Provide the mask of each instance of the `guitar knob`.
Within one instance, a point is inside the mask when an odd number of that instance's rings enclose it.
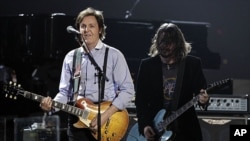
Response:
[[[108,134],[108,130],[105,130],[105,134]]]

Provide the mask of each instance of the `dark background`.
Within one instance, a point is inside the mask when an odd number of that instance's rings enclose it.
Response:
[[[74,19],[80,11],[90,6],[103,11],[107,26],[107,36],[104,42],[116,47],[123,52],[129,64],[131,71],[135,78],[140,59],[147,56],[151,38],[161,22],[168,21],[176,22],[183,30],[188,41],[194,42],[193,54],[201,57],[204,64],[204,72],[209,83],[227,78],[233,79],[233,85],[226,89],[215,93],[242,95],[250,92],[250,62],[250,45],[249,47],[250,28],[249,24],[250,18],[250,0],[72,0],[25,0],[21,1],[17,0],[1,0],[0,3],[0,42],[1,62],[16,70],[17,75],[19,82],[23,84],[25,89],[43,95],[49,95],[53,97],[57,93],[62,60],[65,53],[69,50],[77,47],[72,34],[66,34],[66,25],[74,25]],[[3,101],[1,107],[13,109],[8,112],[1,110],[1,114],[14,115],[18,112],[22,115],[24,115],[39,111],[38,104],[30,104],[30,100],[21,99],[22,103]],[[32,27],[28,27],[32,39],[27,42],[27,37],[22,37],[27,31],[22,31],[23,27],[28,25]],[[125,19],[128,10],[131,15]],[[57,13],[57,15],[53,17],[53,13]],[[125,27],[123,23],[127,23]],[[43,25],[51,25],[48,27]],[[23,14],[23,16],[18,15]]]
[[[132,15],[128,19],[143,20],[173,20],[182,21],[205,22],[210,23],[210,27],[208,28],[207,45],[210,51],[219,53],[221,57],[221,64],[219,69],[213,70],[205,70],[209,82],[212,81],[227,77],[238,79],[250,79],[249,71],[250,73],[249,56],[249,42],[250,28],[249,24],[250,18],[250,11],[249,7],[250,1],[246,0],[187,0],[189,1],[183,0],[154,0],[156,1],[148,0],[98,0],[73,0],[75,1],[63,0],[59,1],[55,0],[45,0],[39,1],[27,0],[23,1],[11,0],[2,0],[0,3],[0,15],[16,15],[22,13],[30,14],[31,13],[45,14],[58,13],[64,13],[68,15],[75,16],[82,10],[89,6],[96,8],[103,11],[106,18],[110,18],[125,19],[126,11],[132,9]],[[145,47],[145,51],[147,51],[149,47]],[[134,4],[136,5],[133,9]]]

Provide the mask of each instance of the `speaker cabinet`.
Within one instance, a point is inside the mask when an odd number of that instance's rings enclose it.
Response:
[[[233,117],[235,116],[198,116],[202,131],[203,137],[203,141],[230,141],[230,125],[247,125],[248,118],[246,117],[248,116]]]

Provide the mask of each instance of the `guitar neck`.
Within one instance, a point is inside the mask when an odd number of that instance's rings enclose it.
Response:
[[[165,119],[163,125],[165,127],[169,125],[171,123],[181,115],[187,110],[191,107],[196,103],[198,99],[198,95],[196,96],[184,105],[179,109]]]
[[[87,117],[89,113],[89,111],[88,110],[84,110],[80,108],[70,105],[59,102],[53,100],[52,103],[52,107],[57,108],[61,110],[76,116],[81,116],[83,118],[87,118]],[[21,95],[26,98],[39,102],[41,102],[43,98],[44,98],[46,97],[37,94],[26,91],[19,91],[19,93],[23,93]]]
[[[163,127],[166,127],[167,126],[181,115],[191,107],[198,101],[199,95],[196,96],[192,98],[194,99],[192,99],[184,105],[179,109],[165,119],[163,123]],[[210,87],[206,89],[207,92],[210,91],[216,87],[213,85],[210,86]]]

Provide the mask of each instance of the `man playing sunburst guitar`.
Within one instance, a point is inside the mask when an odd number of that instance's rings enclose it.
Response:
[[[105,37],[105,28],[103,15],[102,11],[96,10],[90,7],[78,13],[75,26],[77,30],[73,31],[69,28],[70,32],[75,32],[80,39],[79,42],[82,46],[78,49],[80,50],[80,66],[74,67],[74,55],[75,49],[69,52],[65,57],[62,68],[59,88],[59,92],[54,98],[48,97],[42,99],[40,105],[42,109],[46,111],[59,110],[58,108],[53,108],[59,106],[53,101],[64,103],[71,103],[77,107],[83,109],[79,111],[72,111],[72,108],[65,108],[62,105],[60,109],[71,113],[75,113],[75,115],[69,115],[69,120],[68,133],[69,141],[93,141],[100,140],[104,141],[108,140],[113,141],[119,141],[125,133],[128,125],[128,117],[126,117],[126,107],[129,101],[133,98],[135,93],[133,81],[126,61],[124,55],[117,49],[102,42]],[[97,136],[98,129],[98,125],[101,125],[101,136]],[[102,86],[104,86],[104,95],[100,97],[100,91],[102,92]],[[103,73],[96,67],[99,65]],[[75,80],[80,80],[80,83],[75,83]],[[105,56],[107,55],[106,64],[105,61]],[[93,64],[93,59],[97,63]],[[106,83],[102,83],[103,78]],[[102,116],[97,116],[99,112]],[[120,124],[123,129],[119,129]],[[101,118],[100,122],[98,122],[99,117]],[[102,75],[102,79],[100,79],[100,75]],[[79,61],[76,58],[75,62]],[[98,104],[101,104],[100,109]],[[78,114],[82,116],[77,117]]]
[[[165,128],[165,124],[154,124],[166,118],[190,100],[196,95],[200,94],[199,99],[200,106],[204,108],[207,106],[209,99],[208,95],[205,89],[206,87],[206,81],[203,73],[200,58],[188,55],[191,50],[191,43],[186,42],[183,34],[176,24],[168,23],[163,23],[158,29],[153,39],[149,54],[150,58],[143,59],[140,65],[137,82],[136,95],[135,100],[138,122],[139,133],[142,138],[138,139],[141,141],[148,140],[189,141],[202,141],[202,135],[201,130],[195,110],[194,106],[187,110],[169,125]],[[165,109],[164,115],[162,115],[161,109]],[[166,131],[171,131],[172,134],[163,133]],[[162,119],[158,118],[162,116]]]

